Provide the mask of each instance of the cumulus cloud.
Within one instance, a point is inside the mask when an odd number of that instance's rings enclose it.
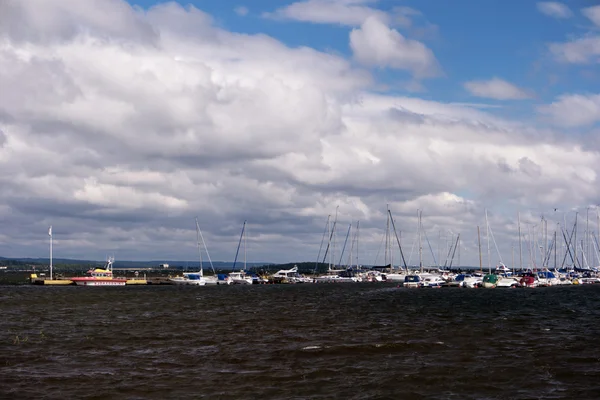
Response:
[[[590,31],[584,36],[564,42],[550,43],[549,46],[550,53],[554,56],[555,59],[561,62],[573,64],[581,64],[598,63],[600,60],[600,38],[595,31]],[[600,26],[600,6],[595,6],[582,9],[582,14],[592,21],[596,26]]]
[[[592,95],[572,94],[559,96],[556,101],[549,104],[538,107],[538,111],[543,115],[547,117],[556,124],[567,127],[577,127],[591,125],[600,121],[600,95]]]
[[[586,8],[585,7],[582,11],[583,15],[585,16],[593,22],[596,26],[600,26],[600,5]]]
[[[404,6],[400,6],[394,7],[388,12],[372,7],[378,0],[307,0],[293,3],[279,8],[273,12],[268,12],[263,14],[266,18],[296,20],[297,21],[327,24],[337,24],[349,26],[360,26],[368,17],[376,17],[388,24],[397,25],[406,27],[410,26],[412,22],[411,18],[421,14],[417,10]]]
[[[440,67],[432,51],[419,41],[408,39],[394,29],[390,28],[382,21],[375,17],[368,17],[360,28],[353,29],[350,35],[350,46],[356,60],[365,65],[407,70],[420,78],[436,76],[440,74]]]
[[[464,85],[467,90],[474,96],[499,100],[514,100],[531,98],[532,94],[528,91],[506,81],[495,77],[489,80],[482,81],[484,80],[466,82]]]
[[[167,2],[143,11],[119,0],[49,0],[42,2],[1,2],[0,7],[0,212],[5,234],[0,233],[0,256],[46,256],[47,226],[53,225],[56,257],[99,258],[113,252],[117,259],[196,259],[194,218],[197,214],[213,259],[232,260],[243,220],[248,220],[248,261],[315,260],[326,217],[340,205],[339,224],[361,220],[361,259],[366,264],[374,262],[385,224],[385,204],[389,204],[408,243],[416,231],[415,207],[424,209],[424,225],[430,230],[464,232],[464,263],[475,262],[475,227],[481,223],[484,207],[498,210],[489,217],[502,248],[514,238],[513,220],[518,208],[570,208],[597,199],[598,153],[574,141],[491,115],[480,107],[374,94],[376,84],[370,74],[343,57],[304,47],[291,48],[270,36],[232,33],[215,25],[211,16],[196,8]],[[407,39],[374,16],[351,33],[357,61],[411,71],[416,76],[432,76],[440,71],[434,56],[423,44]]]
[[[574,16],[572,12],[567,5],[559,2],[538,2],[537,7],[540,12],[548,16],[561,19],[568,18]]]
[[[572,41],[561,43],[551,43],[549,46],[549,50],[558,61],[567,63],[578,64],[598,63],[600,60],[600,36],[594,36],[592,35],[572,40]]]

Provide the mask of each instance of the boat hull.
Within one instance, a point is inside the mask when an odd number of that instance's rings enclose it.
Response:
[[[75,283],[76,285],[81,286],[125,286],[126,284],[126,280],[115,280],[117,279],[109,280],[80,280],[72,279]]]
[[[184,285],[201,286],[205,286],[207,282],[203,279],[195,280],[197,279],[177,279],[173,278],[175,279],[170,279],[169,282],[176,285]]]

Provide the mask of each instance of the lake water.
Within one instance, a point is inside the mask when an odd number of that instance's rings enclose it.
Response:
[[[277,398],[286,399],[401,399],[600,399],[600,285],[522,289],[403,289],[383,284],[322,284],[314,285],[271,285],[216,287],[188,287],[166,286],[95,288],[78,287],[0,286],[0,399],[65,399],[70,398],[115,399]]]

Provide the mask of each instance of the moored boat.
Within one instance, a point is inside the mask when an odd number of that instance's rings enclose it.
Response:
[[[498,282],[498,275],[494,274],[487,274],[483,277],[482,286],[482,287],[487,288],[494,288],[497,286]]]
[[[112,266],[115,258],[110,257],[107,261],[105,268],[98,268],[87,271],[88,276],[82,277],[73,277],[69,280],[80,286],[125,286],[127,282],[126,278],[113,277]]]

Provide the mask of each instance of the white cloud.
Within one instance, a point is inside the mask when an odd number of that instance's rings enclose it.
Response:
[[[600,37],[595,31],[590,31],[584,36],[561,43],[553,43],[549,44],[549,50],[556,60],[567,63],[576,64],[583,64],[596,63],[600,62]],[[582,9],[582,13],[596,25],[600,27],[600,6],[595,6]]]
[[[272,13],[265,13],[266,17],[297,20],[299,21],[321,23],[330,23],[354,26],[359,25],[370,16],[375,15],[387,21],[389,16],[384,12],[364,5],[373,2],[368,0],[308,0],[301,2],[296,2],[278,9]]]
[[[416,10],[405,6],[394,7],[388,12],[372,7],[378,0],[307,0],[293,3],[280,8],[272,12],[264,13],[264,17],[278,19],[286,19],[307,22],[326,24],[337,24],[349,26],[360,26],[368,17],[376,17],[388,24],[407,27],[411,25],[411,17],[421,14]]]
[[[557,100],[548,105],[540,106],[538,109],[539,112],[547,117],[556,124],[567,127],[575,127],[591,125],[600,121],[600,95],[590,95],[572,94],[559,96]]]
[[[0,217],[11,238],[0,236],[0,256],[46,256],[47,225],[54,225],[57,257],[100,258],[113,251],[118,259],[196,259],[194,215],[198,216],[213,259],[232,260],[243,220],[249,219],[249,261],[315,260],[326,217],[340,204],[340,225],[361,219],[361,261],[373,263],[385,225],[385,204],[389,204],[407,243],[416,232],[415,207],[424,209],[424,225],[434,231],[462,231],[465,245],[464,262],[476,262],[474,227],[482,223],[482,208],[496,210],[491,219],[499,246],[506,251],[516,232],[511,228],[518,208],[540,209],[571,208],[597,200],[600,153],[591,146],[583,146],[576,137],[564,137],[490,114],[480,107],[374,94],[372,77],[344,58],[305,47],[291,48],[269,36],[231,33],[214,25],[211,16],[193,7],[184,8],[172,2],[145,11],[133,8],[123,1],[51,0],[36,2],[1,2],[0,41]],[[421,43],[408,40],[374,17],[353,32],[356,58],[370,64],[410,70],[416,76],[431,76],[439,71],[434,55]]]
[[[567,5],[559,2],[538,2],[537,7],[540,12],[546,15],[551,17],[563,19],[565,18],[569,18],[573,16],[572,12]]]
[[[234,10],[235,13],[241,16],[244,16],[248,14],[249,12],[248,8],[244,6],[237,6],[239,7],[235,7]]]
[[[575,64],[599,63],[600,59],[600,36],[592,36],[594,35],[580,38],[564,43],[551,43],[549,46],[550,51],[558,61]]]
[[[504,80],[495,77],[485,81],[471,81],[464,84],[465,88],[474,96],[499,100],[511,100],[532,98],[532,94],[526,90],[518,87]]]
[[[600,6],[595,6],[591,7],[585,8],[581,12],[589,19],[597,26],[600,26]]]
[[[420,42],[405,38],[397,30],[389,28],[384,22],[375,17],[370,17],[357,29],[353,29],[350,35],[350,46],[353,52],[355,59],[364,65],[386,67],[411,71],[415,76],[420,78],[437,76],[440,72],[439,64],[432,51]]]

